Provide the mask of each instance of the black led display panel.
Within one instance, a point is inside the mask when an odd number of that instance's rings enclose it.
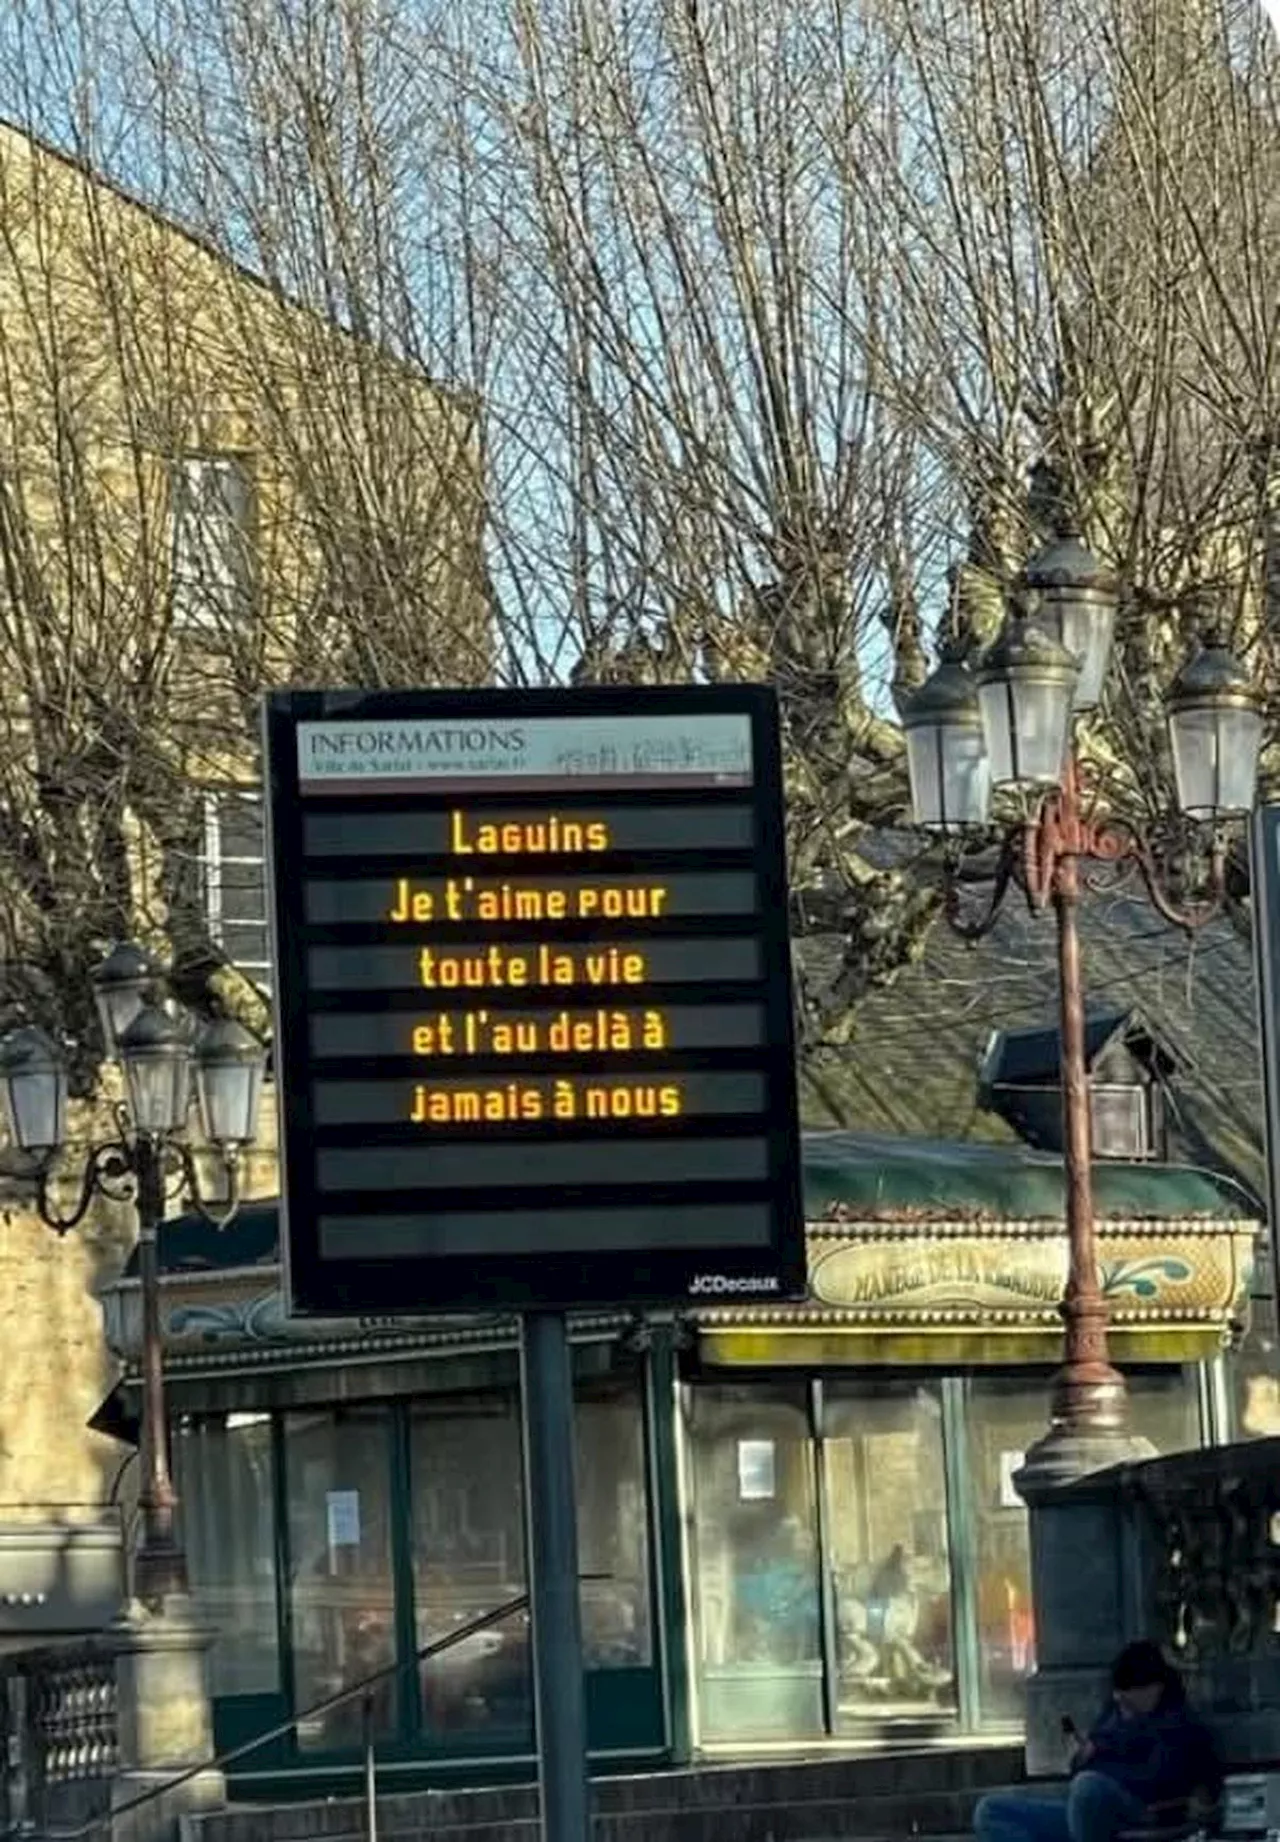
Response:
[[[294,1313],[330,1315],[778,1300],[802,1292],[804,1272],[778,724],[774,695],[760,686],[504,692],[282,692],[268,697],[265,718],[288,1298]]]

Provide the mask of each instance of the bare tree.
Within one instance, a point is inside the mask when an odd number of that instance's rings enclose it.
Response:
[[[0,946],[4,1007],[37,1014],[76,1045],[81,1082],[93,1079],[95,1033],[85,972],[111,937],[142,931],[173,956],[175,985],[196,1010],[227,1004],[263,1021],[262,1001],[228,965],[211,934],[201,888],[207,788],[252,775],[259,694],[271,682],[473,680],[490,673],[494,647],[479,547],[481,512],[474,403],[441,391],[379,334],[286,293],[279,279],[239,269],[223,249],[115,188],[106,175],[93,94],[76,89],[59,150],[22,125],[0,130],[0,225],[8,278],[0,319],[0,619],[8,668],[0,724]],[[46,57],[63,48],[64,12],[51,8]],[[19,65],[28,103],[33,66]]]
[[[930,628],[991,639],[1018,568],[1065,510],[1118,571],[1122,599],[1117,687],[1084,743],[1103,796],[1151,818],[1171,807],[1160,699],[1191,635],[1184,590],[1197,580],[1222,584],[1269,692],[1275,583],[1275,340],[1280,294],[1275,50],[1255,9],[1233,0],[1080,0],[1060,8],[1034,0],[743,0],[733,6],[525,0],[511,8],[509,38],[453,63],[456,85],[482,102],[483,140],[496,154],[490,220],[504,227],[515,291],[502,315],[548,463],[539,477],[549,516],[521,523],[521,562],[543,593],[557,586],[585,676],[765,675],[779,686],[787,730],[795,914],[814,1040],[847,1030],[859,992],[916,954],[933,911],[928,882],[884,867],[882,827],[902,815],[904,787],[891,699],[922,677]]]
[[[1223,580],[1268,688],[1272,688],[1280,508],[1276,405],[1276,58],[1247,0],[806,0],[510,0],[483,13],[449,0],[222,0],[117,0],[44,34],[38,111],[61,113],[82,149],[264,277],[274,313],[243,313],[236,332],[325,564],[323,597],[297,587],[238,682],[242,702],[283,658],[378,684],[493,669],[516,680],[764,676],[779,686],[786,729],[794,899],[808,1027],[817,1042],[849,1030],[860,992],[918,954],[937,902],[928,879],[884,857],[882,830],[906,809],[896,698],[920,680],[940,629],[989,639],[1016,571],[1064,499],[1122,579],[1119,685],[1086,739],[1093,771],[1111,799],[1155,808],[1167,791],[1158,699],[1187,636],[1179,596],[1192,579]],[[494,652],[475,651],[468,601],[449,603],[440,548],[474,542],[475,501],[454,502],[459,451],[481,462]],[[411,404],[386,356],[458,387],[452,419]]]
[[[1275,50],[1255,6],[1202,0],[1162,8],[1137,0],[1045,7],[1035,0],[907,5],[885,0],[877,31],[893,49],[890,72],[850,157],[876,163],[897,234],[899,297],[916,339],[943,352],[930,398],[913,401],[947,469],[967,485],[982,550],[962,576],[962,612],[987,636],[993,588],[1009,581],[1052,510],[1024,487],[1029,466],[1040,460],[1121,582],[1121,685],[1091,743],[1116,797],[1165,799],[1158,695],[1187,639],[1174,612],[1188,582],[1220,582],[1235,599],[1242,642],[1255,645],[1280,608],[1263,609],[1266,494],[1272,492],[1280,269],[1274,207],[1279,149]],[[1259,664],[1270,685],[1269,640],[1259,646]]]

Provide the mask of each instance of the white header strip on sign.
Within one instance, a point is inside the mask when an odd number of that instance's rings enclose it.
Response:
[[[356,791],[361,783],[380,791],[426,787],[555,786],[750,786],[753,777],[751,720],[745,713],[716,713],[679,717],[568,717],[520,721],[476,719],[469,721],[302,722],[297,727],[298,772],[304,790]]]

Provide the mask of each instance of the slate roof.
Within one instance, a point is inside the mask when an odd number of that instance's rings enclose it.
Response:
[[[806,1125],[935,1138],[1015,1142],[1011,1128],[981,1104],[980,1071],[993,1030],[1053,1027],[1056,1021],[1056,948],[1053,916],[1033,917],[1013,890],[991,935],[971,948],[940,922],[932,929],[919,962],[903,969],[891,985],[867,993],[859,1003],[853,1039],[846,1045],[818,1051],[802,1084],[802,1110]],[[1134,892],[1087,897],[1080,916],[1086,1003],[1099,1011],[1139,1008],[1155,1033],[1184,1063],[1167,1081],[1170,1158],[1228,1173],[1260,1198],[1266,1194],[1263,1107],[1252,947],[1228,921],[1215,922],[1190,938],[1171,928]]]

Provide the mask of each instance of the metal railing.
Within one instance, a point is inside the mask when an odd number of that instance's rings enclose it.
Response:
[[[230,1749],[170,1775],[132,1799],[115,1805],[111,1811],[99,1811],[76,1824],[51,1831],[62,1842],[80,1842],[103,1833],[111,1823],[174,1793],[209,1772],[223,1771],[284,1737],[302,1725],[357,1701],[362,1705],[363,1794],[367,1842],[377,1842],[377,1768],[374,1723],[374,1691],[382,1684],[393,1681],[529,1607],[529,1595],[526,1591],[469,1620],[417,1649],[410,1657],[378,1669]],[[29,1820],[15,1824],[7,1821],[4,1833],[9,1836],[35,1834],[37,1825]],[[584,1584],[611,1578],[606,1574],[581,1575]],[[114,1679],[111,1700],[114,1721]],[[51,1658],[62,1653],[42,1653]]]

